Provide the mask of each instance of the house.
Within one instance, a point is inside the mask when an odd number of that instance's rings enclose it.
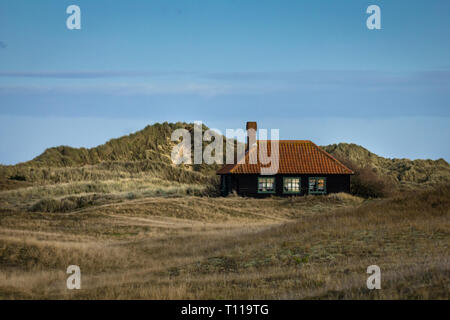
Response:
[[[270,174],[261,174],[261,167],[267,167],[267,161],[261,158],[259,150],[263,143],[266,147],[268,157],[271,153],[271,141],[256,141],[256,133],[257,126],[256,122],[247,122],[247,143],[244,158],[232,164],[227,164],[216,172],[221,176],[221,189],[223,196],[235,191],[238,195],[261,197],[273,195],[282,196],[303,195],[312,194],[316,195],[343,192],[350,192],[350,176],[354,173],[328,153],[309,140],[279,140],[278,157],[278,170]],[[250,146],[252,141],[257,142]]]

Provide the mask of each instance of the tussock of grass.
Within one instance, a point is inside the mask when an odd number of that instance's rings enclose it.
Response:
[[[77,197],[70,197],[58,200],[54,199],[44,199],[40,200],[31,207],[29,211],[42,212],[68,212],[83,208],[97,204],[106,203],[107,200],[112,200],[112,196],[106,197],[102,197],[96,194],[92,194],[94,195],[89,195]]]
[[[343,202],[354,203],[360,203],[364,200],[357,196],[356,196],[346,193],[340,192],[342,193],[335,193],[327,195],[328,198],[334,200]]]
[[[28,211],[39,212],[48,212],[52,213],[57,212],[70,212],[92,206],[97,206],[127,200],[131,200],[148,197],[161,196],[171,196],[175,195],[179,196],[188,195],[201,195],[206,193],[205,187],[194,185],[181,185],[179,186],[154,187],[132,192],[111,193],[99,194],[87,194],[80,196],[73,196],[56,199],[52,198],[46,198],[39,200],[30,207]]]

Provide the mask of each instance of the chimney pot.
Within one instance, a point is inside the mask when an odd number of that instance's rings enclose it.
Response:
[[[252,145],[256,143],[256,136],[257,126],[257,122],[247,122],[246,127],[247,133],[247,137],[246,152],[248,152],[251,146]]]
[[[246,126],[246,130],[253,129],[256,131],[257,129],[257,122],[247,122]]]

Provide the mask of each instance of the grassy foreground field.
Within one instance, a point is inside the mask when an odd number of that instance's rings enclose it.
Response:
[[[113,198],[102,197],[77,208],[68,207],[67,213],[33,207],[33,198],[40,199],[47,192],[55,196],[55,190],[47,190],[45,186],[28,187],[0,192],[0,299],[310,299],[449,299],[450,289],[450,186],[441,186],[432,190],[403,193],[387,199],[367,200],[344,194],[295,198],[248,199],[236,197],[219,198],[192,196],[175,192],[162,195],[128,196],[108,185],[117,192]],[[66,290],[66,268],[73,264],[81,267],[82,290]],[[382,289],[370,291],[366,288],[367,267],[374,264],[380,266],[382,274]],[[61,198],[68,191],[61,190]]]

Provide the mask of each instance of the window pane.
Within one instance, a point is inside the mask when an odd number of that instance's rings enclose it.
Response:
[[[272,179],[267,179],[267,189],[270,191],[274,190],[273,189],[273,181],[270,180]]]
[[[287,192],[299,192],[300,190],[300,179],[298,178],[284,178],[284,190]]]
[[[309,192],[314,193],[326,193],[326,178],[322,177],[312,177],[310,178],[309,179]]]
[[[274,192],[275,182],[275,178],[271,177],[259,177],[258,180],[258,192]]]
[[[317,180],[317,190],[320,191],[324,191],[325,183],[324,179],[322,178],[321,178]]]
[[[314,178],[310,178],[309,181],[309,189],[310,191],[314,191],[315,189],[316,180]]]

